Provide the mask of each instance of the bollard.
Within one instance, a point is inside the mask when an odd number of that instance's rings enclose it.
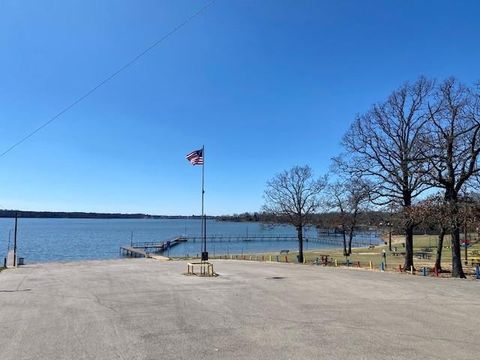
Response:
[[[288,263],[288,258],[286,254],[285,257],[285,262]]]
[[[360,265],[360,261],[357,261],[357,267],[360,268],[361,266]]]
[[[279,262],[279,257],[280,256],[276,255],[276,262]]]
[[[403,270],[401,264],[398,265],[399,272],[403,272]]]
[[[369,261],[369,268],[372,269],[373,269],[373,266],[372,261]]]
[[[479,279],[480,281],[480,267],[478,264],[476,267],[476,279]]]
[[[410,272],[413,276],[414,270],[413,265],[411,265],[410,268]]]
[[[303,259],[303,264],[306,264],[306,256],[304,256]]]
[[[439,272],[437,266],[435,266],[434,269],[434,273],[437,278],[439,276]]]
[[[380,269],[383,273],[385,271],[384,262],[382,262],[380,266]]]
[[[336,258],[334,261],[335,267],[338,267],[338,261]]]
[[[272,255],[269,256],[269,260],[271,263],[272,259]]]
[[[428,268],[424,267],[422,269],[422,274],[423,276],[427,276],[427,269]]]

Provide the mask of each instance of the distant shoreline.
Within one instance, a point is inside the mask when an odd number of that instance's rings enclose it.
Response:
[[[19,218],[56,218],[79,219],[200,219],[200,216],[193,215],[189,216],[179,215],[153,215],[138,213],[131,214],[117,213],[107,213],[85,212],[65,212],[43,211],[32,211],[10,210],[0,210],[0,218],[14,218],[17,214]],[[216,217],[211,216],[207,216],[208,219],[216,219]]]

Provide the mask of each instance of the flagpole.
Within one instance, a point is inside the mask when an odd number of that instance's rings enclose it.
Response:
[[[202,155],[203,159],[202,168],[202,220],[202,261],[204,261],[204,254],[206,251],[206,225],[204,207],[204,196],[205,192],[204,187],[204,177],[205,157],[205,153],[204,146],[202,146]]]

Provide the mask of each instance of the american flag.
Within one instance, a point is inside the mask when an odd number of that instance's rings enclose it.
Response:
[[[203,149],[199,149],[191,152],[188,155],[187,153],[186,159],[193,165],[203,165],[204,163],[203,153]]]

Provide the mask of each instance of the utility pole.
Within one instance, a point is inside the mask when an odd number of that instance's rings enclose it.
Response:
[[[14,251],[13,266],[16,267],[17,265],[17,231],[18,217],[18,213],[15,213],[15,219],[14,236]]]

